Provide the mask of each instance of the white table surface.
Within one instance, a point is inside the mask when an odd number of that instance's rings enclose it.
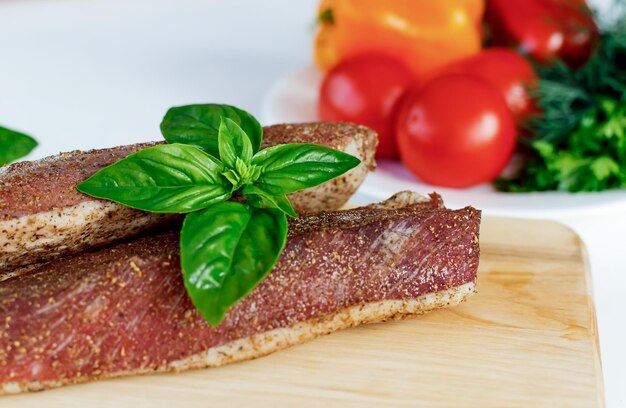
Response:
[[[0,0],[0,124],[30,132],[42,142],[31,157],[36,158],[66,150],[102,147],[159,139],[158,124],[169,106],[198,102],[223,102],[236,105],[260,116],[263,97],[276,78],[311,62],[312,23],[317,0],[227,0]],[[591,261],[608,407],[626,407],[626,329],[624,315],[626,311],[626,213],[606,213],[576,218],[559,219],[576,230],[587,244]],[[368,197],[358,196],[355,201],[367,201]]]

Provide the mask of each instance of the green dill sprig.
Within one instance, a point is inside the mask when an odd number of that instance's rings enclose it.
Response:
[[[538,66],[536,70],[540,78],[538,88],[533,92],[542,113],[529,120],[525,127],[532,136],[520,141],[527,147],[522,165],[515,177],[497,180],[495,184],[498,189],[513,192],[560,190],[574,192],[626,188],[626,68],[626,20],[622,19],[612,30],[603,34],[600,43],[588,62],[576,71],[559,61],[550,66]]]

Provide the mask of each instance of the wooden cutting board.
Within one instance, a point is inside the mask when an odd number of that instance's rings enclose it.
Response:
[[[182,373],[117,379],[31,394],[0,398],[0,407],[128,407],[289,406],[387,407],[400,406],[450,407],[599,407],[604,405],[600,355],[588,265],[584,245],[574,232],[558,223],[487,217],[482,224],[479,293],[461,306],[402,321],[389,322],[346,330],[260,359],[219,368]]]

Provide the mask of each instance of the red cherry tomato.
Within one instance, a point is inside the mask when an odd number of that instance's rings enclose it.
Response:
[[[338,64],[326,74],[321,87],[318,108],[320,118],[325,121],[336,121],[358,123],[369,127],[378,132],[379,143],[376,157],[392,159],[399,157],[394,131],[394,124],[392,118],[395,104],[404,91],[413,82],[413,76],[410,70],[396,60],[380,54],[365,54],[345,61]]]
[[[591,12],[585,0],[489,0],[487,4],[487,17],[491,30],[491,37],[494,45],[517,45],[522,53],[531,55],[542,63],[547,63],[556,58],[562,59],[572,66],[577,67],[587,61],[599,36],[598,28],[595,23]]]
[[[445,73],[463,73],[475,76],[490,84],[500,92],[520,124],[531,115],[537,112],[537,108],[528,92],[537,86],[537,77],[530,63],[523,57],[513,50],[506,48],[490,48],[458,62],[444,70]]]
[[[397,121],[398,142],[403,163],[419,178],[430,184],[461,188],[491,181],[499,175],[509,161],[515,146],[516,138],[514,118],[501,95],[492,86],[474,76],[453,74],[439,77],[420,88],[412,89],[403,100]]]

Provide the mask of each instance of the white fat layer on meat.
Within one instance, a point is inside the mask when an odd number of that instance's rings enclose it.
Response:
[[[163,216],[147,213],[143,213],[112,202],[94,200],[84,202],[73,206],[2,221],[0,223],[0,270],[8,268],[18,260],[25,260],[26,256],[35,259],[38,253],[45,252],[52,254],[63,254],[69,248],[78,250],[110,242],[131,235],[136,232],[155,226],[163,221]]]
[[[36,249],[42,246],[64,244],[69,233],[81,233],[90,227],[85,224],[99,222],[111,217],[125,207],[112,202],[98,201],[88,201],[74,206],[4,221],[0,222],[0,230],[20,231],[25,230],[27,226],[31,229],[37,225],[36,231],[31,234],[32,239],[11,240],[4,235],[0,235],[0,246],[5,253]],[[101,227],[102,232],[112,232],[118,230],[124,230],[145,224],[150,217],[128,217],[124,225],[117,225],[111,222],[105,222]],[[137,214],[134,210],[130,210],[135,214]]]
[[[182,369],[218,366],[236,361],[248,359],[267,354],[280,349],[309,340],[318,336],[348,327],[381,321],[397,316],[421,314],[437,308],[452,306],[459,304],[475,291],[475,282],[470,282],[451,289],[422,295],[415,299],[405,300],[388,300],[360,305],[348,308],[336,314],[330,319],[316,323],[308,322],[299,323],[291,327],[276,329],[232,342],[222,346],[212,348],[203,353],[170,363],[169,367],[175,369]]]

